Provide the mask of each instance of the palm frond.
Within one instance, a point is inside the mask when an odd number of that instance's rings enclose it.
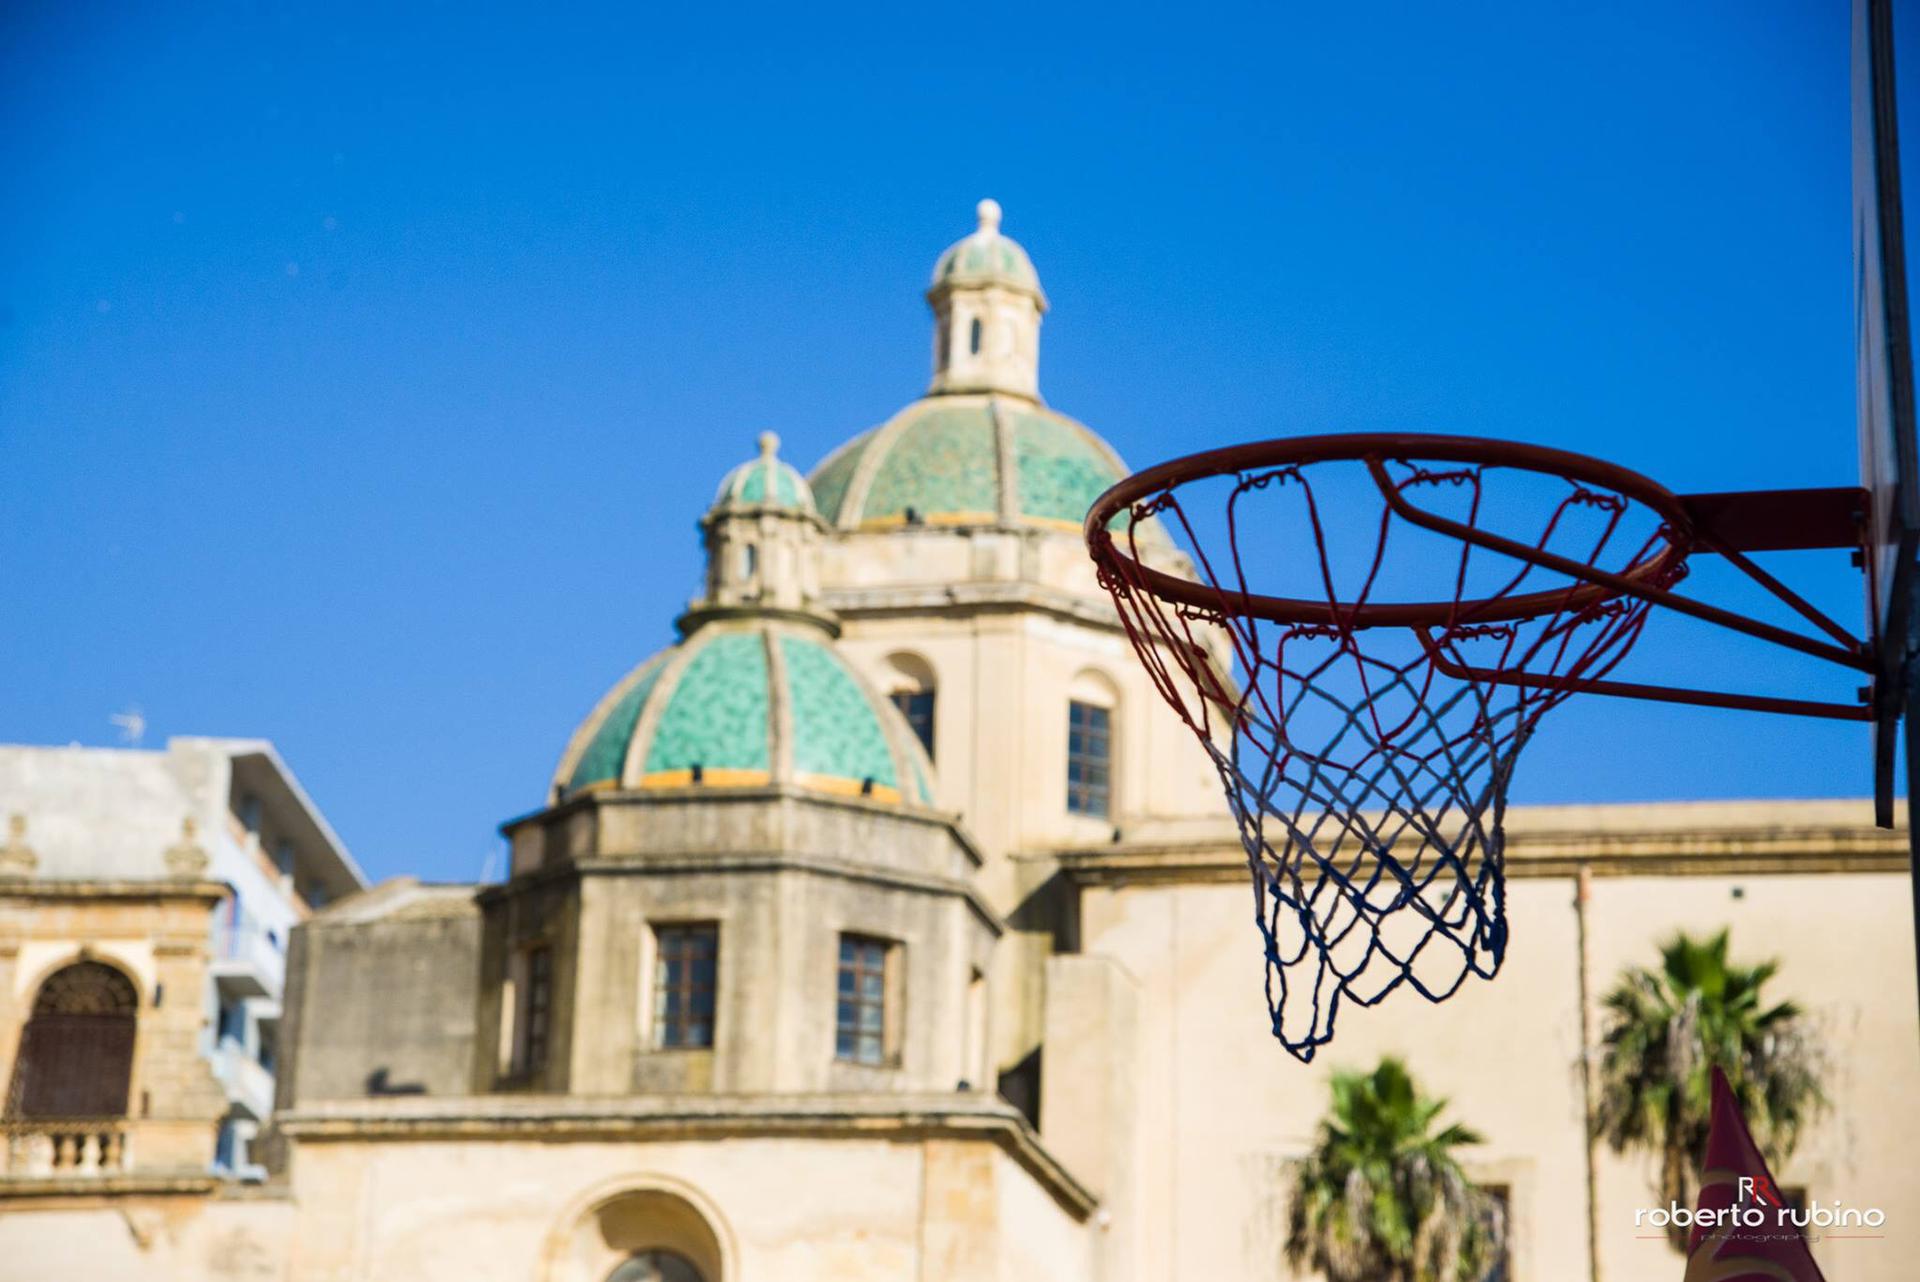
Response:
[[[1724,929],[1702,939],[1679,933],[1659,945],[1659,968],[1627,967],[1599,1000],[1603,1019],[1593,1130],[1616,1152],[1639,1149],[1658,1157],[1660,1197],[1691,1204],[1691,1184],[1704,1148],[1714,1066],[1726,1072],[1760,1145],[1771,1163],[1787,1159],[1806,1120],[1826,1105],[1821,1083],[1824,1070],[1803,1008],[1789,999],[1766,1007],[1761,990],[1779,974],[1777,959],[1741,966],[1730,961],[1730,933]]]

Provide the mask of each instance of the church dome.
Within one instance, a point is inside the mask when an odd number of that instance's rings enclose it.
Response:
[[[1127,474],[1114,451],[1086,426],[1066,416],[1027,401],[990,395],[939,395],[916,401],[883,425],[854,438],[827,457],[812,473],[811,486],[822,515],[834,527],[853,529],[923,524],[1034,526],[1078,531],[1095,497]]]
[[[758,442],[760,452],[757,457],[729,471],[718,486],[713,507],[756,508],[768,507],[792,510],[807,514],[816,514],[815,500],[808,483],[798,470],[776,456],[780,438],[771,431],[761,433]]]
[[[1000,285],[1031,294],[1044,302],[1044,295],[1036,272],[1023,246],[999,232],[1002,213],[1000,205],[992,199],[984,199],[975,207],[979,223],[976,231],[949,247],[937,260],[930,283],[933,290],[954,286]]]
[[[747,617],[709,621],[676,645],[640,664],[612,689],[575,733],[554,777],[557,796],[599,788],[644,789],[788,784],[823,793],[930,806],[930,762],[901,713],[845,661],[825,631],[777,619]]]

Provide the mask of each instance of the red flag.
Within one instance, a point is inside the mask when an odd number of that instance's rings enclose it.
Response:
[[[1782,1214],[1785,1202],[1749,1130],[1724,1073],[1716,1066],[1712,1071],[1712,1108],[1702,1177],[1684,1282],[1825,1282],[1800,1230]]]

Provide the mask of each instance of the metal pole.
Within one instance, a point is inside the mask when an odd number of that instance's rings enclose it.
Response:
[[[1597,1181],[1593,1061],[1598,1052],[1594,1039],[1591,1000],[1590,957],[1587,922],[1592,885],[1590,865],[1583,860],[1577,870],[1574,900],[1578,957],[1578,997],[1580,1009],[1579,1027],[1581,1044],[1580,1071],[1583,1105],[1587,1232],[1590,1282],[1601,1282],[1600,1248],[1598,1238]]]
[[[1916,961],[1916,981],[1920,984],[1920,845],[1916,845],[1916,839],[1920,839],[1920,666],[1910,657],[1905,667],[1905,737],[1907,776],[1910,865],[1909,869]]]

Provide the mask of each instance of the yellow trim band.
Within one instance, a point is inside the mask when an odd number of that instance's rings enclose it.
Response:
[[[772,782],[769,771],[731,768],[703,768],[699,786],[757,786]],[[640,787],[649,789],[690,787],[695,785],[692,769],[652,772],[642,777]]]
[[[872,799],[897,804],[903,799],[897,788],[875,782],[870,792],[863,792],[863,781],[841,777],[802,773],[796,776],[795,782],[800,786],[816,791],[833,795],[852,796],[866,796]]]

